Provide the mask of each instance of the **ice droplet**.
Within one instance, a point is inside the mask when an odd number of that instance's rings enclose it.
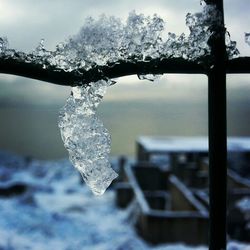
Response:
[[[111,141],[110,134],[96,114],[96,110],[105,93],[107,88],[111,82],[102,80],[92,83],[86,87],[74,87],[70,96],[67,100],[65,106],[61,109],[59,117],[59,126],[64,144],[69,153],[70,160],[77,169],[81,173],[82,177],[86,183],[91,189],[94,194],[99,195],[103,194],[112,181],[119,175],[111,168],[109,161],[109,157]]]
[[[245,41],[250,47],[250,33],[245,33]]]

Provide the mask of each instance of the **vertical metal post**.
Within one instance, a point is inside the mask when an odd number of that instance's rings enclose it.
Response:
[[[215,4],[217,8],[221,13],[222,17],[222,24],[212,28],[214,33],[210,41],[211,49],[211,55],[213,59],[213,64],[208,74],[208,91],[209,113],[209,180],[210,218],[209,241],[209,250],[219,250],[226,249],[226,223],[227,201],[227,135],[226,112],[226,62],[227,58],[225,44],[224,21],[223,4],[223,0],[207,0],[207,4]]]

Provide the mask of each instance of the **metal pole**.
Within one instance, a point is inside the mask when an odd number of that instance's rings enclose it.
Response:
[[[223,4],[223,0],[208,0],[207,4],[215,4],[217,8],[221,13],[222,17],[222,22],[220,25],[213,27],[214,34],[211,39],[210,43],[211,47],[211,55],[213,58],[213,64],[208,74],[209,124],[209,189],[210,211],[209,247],[210,250],[219,250],[226,249],[226,224],[227,202],[227,142],[226,97],[226,63],[227,59],[225,43],[224,21]]]

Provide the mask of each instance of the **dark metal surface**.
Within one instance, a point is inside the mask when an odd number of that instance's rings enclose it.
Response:
[[[216,25],[212,28],[214,32],[210,40],[211,51],[211,55],[213,59],[213,65],[208,75],[209,124],[209,204],[210,216],[209,239],[209,250],[219,250],[226,249],[226,223],[227,201],[227,130],[226,107],[226,66],[227,56],[225,42],[223,0],[210,0],[208,4],[216,4],[217,9],[221,12],[222,19],[221,24]]]
[[[97,66],[88,71],[81,69],[77,71],[66,72],[61,69],[51,67],[43,68],[43,65],[39,64],[34,64],[14,59],[10,59],[0,58],[0,73],[11,74],[30,78],[48,82],[55,84],[67,86],[75,86],[81,84],[88,84],[88,83],[107,78],[114,78],[136,74],[161,74],[165,73],[188,74],[208,74],[209,69],[208,65],[186,60],[182,58],[154,59],[145,62],[143,61],[136,61],[132,62],[126,61],[119,61],[121,62],[102,66]],[[250,57],[241,57],[243,58],[238,58],[227,61],[226,68],[227,73],[250,73]]]

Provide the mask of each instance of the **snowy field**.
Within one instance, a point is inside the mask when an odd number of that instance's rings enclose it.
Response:
[[[0,250],[28,250],[26,249],[45,250],[126,250],[186,250],[190,249],[203,250],[208,249],[203,246],[194,248],[185,246],[181,244],[169,245],[163,245],[155,247],[150,246],[137,237],[132,225],[128,219],[128,212],[116,208],[114,202],[114,190],[107,191],[103,196],[99,197],[94,196],[82,182],[78,173],[71,165],[68,160],[50,161],[39,161],[27,159],[9,154],[0,152],[0,187],[6,187],[14,184],[21,184],[28,187],[23,194],[6,197],[0,191]],[[234,242],[230,242],[228,246],[229,250],[250,250],[250,246]]]

